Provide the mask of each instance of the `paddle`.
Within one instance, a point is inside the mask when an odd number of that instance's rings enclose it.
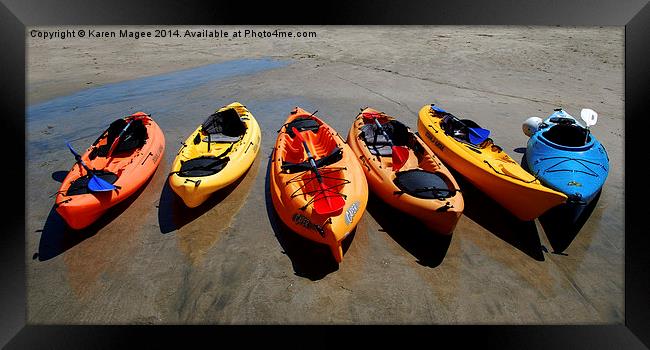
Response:
[[[459,122],[461,124],[466,127],[469,132],[469,140],[471,144],[477,145],[481,143],[487,139],[490,133],[490,131],[486,129],[480,128],[475,128],[467,127],[467,125],[460,120],[461,119],[456,118]]]
[[[134,119],[135,118],[133,118],[129,120],[125,126],[114,140],[110,147],[106,157],[110,158],[118,143],[122,136],[131,124]]]
[[[361,115],[365,118],[373,118],[375,123],[383,135],[390,145],[392,150],[392,166],[395,171],[397,171],[405,164],[409,157],[409,149],[404,146],[395,146],[394,144],[386,132],[383,126],[378,119],[378,115],[374,113],[365,113]]]
[[[598,115],[594,110],[586,108],[585,108],[581,110],[581,119],[586,123],[587,127],[588,128],[593,125],[597,124]]]
[[[581,110],[581,119],[585,122],[587,129],[587,133],[585,137],[585,142],[587,142],[588,136],[590,132],[589,127],[594,125],[597,123],[597,119],[598,115],[597,114],[594,110],[586,108],[585,108]]]
[[[469,130],[469,140],[471,144],[477,145],[483,142],[489,137],[490,131],[486,129],[480,128],[470,128],[458,118],[450,113],[447,112],[443,109],[436,106],[432,104],[431,107],[433,110],[440,113],[449,115],[459,122],[459,123]]]
[[[76,161],[81,164],[90,176],[90,179],[88,183],[88,189],[93,192],[102,192],[115,190],[116,186],[96,176],[92,170],[84,163],[80,156],[72,147],[68,141],[66,144],[75,157]]]
[[[315,174],[320,188],[320,192],[318,192],[314,198],[314,209],[318,214],[325,215],[334,213],[342,209],[345,204],[345,200],[341,195],[337,193],[333,196],[329,196],[326,194],[326,190],[323,184],[323,180],[305,140],[297,129],[293,126],[292,130],[296,137],[302,144],[304,149],[307,154],[309,162],[311,165],[311,169]]]
[[[342,157],[342,150],[337,146],[329,155],[322,157],[315,161],[316,167],[322,167],[333,163],[339,161]],[[299,163],[295,163],[284,161],[280,168],[289,172],[311,170],[311,165],[309,161]]]
[[[478,128],[468,128],[469,132],[470,132],[469,137],[470,142],[476,145],[480,144],[484,141],[489,137],[490,131],[486,129]]]

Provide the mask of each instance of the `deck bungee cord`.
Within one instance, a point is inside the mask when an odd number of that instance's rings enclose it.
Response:
[[[534,164],[537,164],[543,161],[555,159],[564,159],[543,170],[545,172],[559,172],[563,171],[572,172],[580,172],[590,176],[598,177],[601,176],[587,165],[585,163],[600,167],[604,170],[607,169],[600,163],[583,159],[575,158],[564,156],[556,156],[554,157],[547,157],[538,159]],[[561,169],[551,170],[558,166],[568,162],[575,162],[581,165],[590,172],[582,170],[574,169]]]
[[[331,185],[329,187],[325,187],[325,191],[333,193],[337,196],[341,196],[345,199],[347,199],[347,195],[343,194],[339,191],[335,191],[334,188],[341,187],[352,182],[342,177],[338,177],[324,176],[328,174],[347,170],[347,167],[329,167],[327,168],[320,169],[320,174],[322,179],[341,181],[340,183]],[[317,180],[316,175],[310,177],[306,177],[303,175],[311,170],[305,170],[295,176],[286,182],[285,187],[292,183],[300,183],[302,180],[302,185],[289,195],[292,198],[304,195],[311,195],[318,192],[321,192],[321,189],[316,189],[312,191],[300,191],[307,187],[313,180]],[[316,198],[314,195],[300,210],[304,210],[313,203]]]
[[[269,178],[269,189],[273,206],[280,220],[292,231],[312,241],[328,246],[336,262],[341,263],[343,256],[343,240],[354,232],[366,208],[368,197],[367,183],[361,165],[352,151],[336,130],[314,115],[316,112],[308,112],[296,106],[289,114],[279,130],[271,158]]]

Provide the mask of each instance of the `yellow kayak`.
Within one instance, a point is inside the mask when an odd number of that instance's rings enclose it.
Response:
[[[247,171],[254,161],[258,153],[261,140],[261,130],[256,120],[246,108],[237,101],[221,108],[207,118],[187,139],[180,148],[172,166],[169,178],[170,186],[174,192],[180,196],[185,204],[191,208],[197,207],[208,199],[211,194],[233,183]]]
[[[474,133],[474,137],[480,139],[475,131],[481,128],[470,120],[461,120],[434,105],[426,105],[419,110],[418,130],[424,141],[441,160],[464,176],[470,182],[488,195],[521,220],[528,221],[538,217],[549,209],[565,202],[568,198],[564,194],[546,187],[534,176],[524,169],[489,138],[485,138],[478,144],[472,143],[469,134]]]

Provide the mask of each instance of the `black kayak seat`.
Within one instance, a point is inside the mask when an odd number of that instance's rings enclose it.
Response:
[[[313,133],[317,133],[320,126],[317,121],[311,118],[301,118],[297,118],[287,124],[285,129],[291,138],[296,137],[292,130],[294,127],[300,132],[308,130],[312,131]]]
[[[227,164],[229,160],[229,157],[202,156],[185,161],[181,161],[181,166],[180,170],[176,172],[177,175],[183,177],[198,177],[214,175],[223,169]]]
[[[202,142],[208,142],[208,141],[212,142],[221,143],[229,143],[236,142],[240,139],[239,135],[238,137],[229,136],[224,134],[218,133],[214,134],[210,134],[208,138],[208,136],[204,136],[202,140],[204,141]]]
[[[225,110],[214,113],[208,117],[202,125],[202,131],[207,134],[221,134],[226,136],[238,138],[246,133],[246,125],[241,119],[237,111],[233,107]]]
[[[451,136],[458,140],[471,144],[469,137],[469,132],[468,128],[481,128],[477,123],[472,120],[468,119],[459,119],[451,114],[447,114],[442,120],[441,125],[446,134]]]
[[[118,142],[114,151],[114,153],[118,153],[130,151],[141,147],[145,144],[147,137],[147,132],[146,127],[141,119],[137,119],[132,121]],[[111,146],[117,137],[124,128],[127,123],[124,119],[120,118],[111,123],[106,133],[106,144],[94,148],[88,156],[91,160],[97,157],[105,157],[107,156]]]
[[[375,124],[366,124],[360,128],[362,129],[360,135],[366,144],[371,154],[382,156],[392,156],[392,148],[389,141],[378,128]],[[392,120],[387,123],[383,124],[383,127],[395,146],[404,146],[408,144],[408,128],[403,124],[395,120]]]
[[[343,155],[342,148],[336,147],[330,154],[324,157],[315,160],[316,167],[321,168],[335,163],[341,160]],[[295,163],[283,161],[281,166],[282,170],[288,173],[293,173],[297,172],[310,170],[312,169],[310,161],[306,161],[299,163]]]
[[[414,169],[396,173],[396,177],[394,181],[395,185],[404,193],[411,195],[418,198],[427,199],[443,199],[451,197],[456,193],[455,189],[450,188],[444,178],[437,174],[418,169]]]
[[[366,144],[371,154],[375,155],[384,156],[392,156],[392,148],[390,144],[383,134],[379,133],[376,133],[376,126],[372,124],[365,124],[361,129],[361,134],[362,138]]]

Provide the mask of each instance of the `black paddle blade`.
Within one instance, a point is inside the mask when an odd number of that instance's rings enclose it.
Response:
[[[281,164],[281,169],[287,171],[288,173],[292,173],[302,171],[306,171],[311,170],[311,164],[307,161],[299,163],[296,163],[284,161],[282,165]]]
[[[338,147],[336,147],[330,154],[317,160],[316,159],[316,163],[317,167],[321,167],[335,163],[342,159],[342,149]]]
[[[326,166],[337,162],[342,159],[342,149],[336,147],[330,154],[315,161],[315,163],[318,168]],[[312,169],[311,164],[307,161],[299,163],[295,163],[286,161],[283,161],[281,168],[289,173],[292,173],[302,171],[307,171]]]

